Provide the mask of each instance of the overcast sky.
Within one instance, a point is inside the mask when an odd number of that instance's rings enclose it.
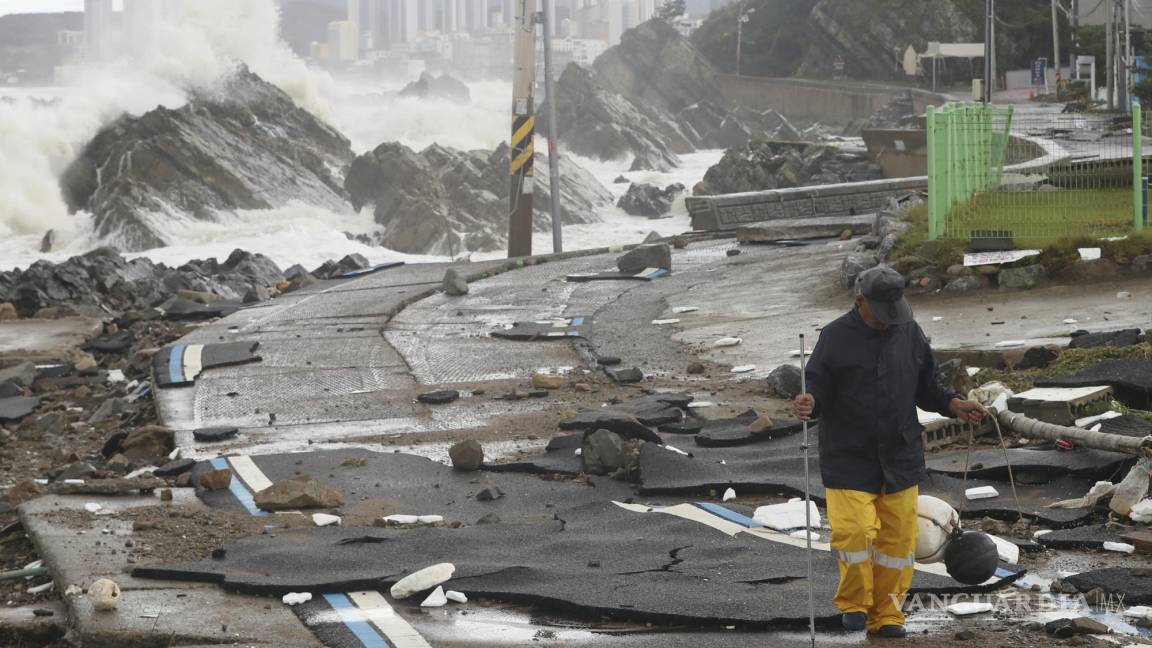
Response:
[[[0,0],[0,16],[12,13],[50,12],[69,11],[83,11],[84,0]]]

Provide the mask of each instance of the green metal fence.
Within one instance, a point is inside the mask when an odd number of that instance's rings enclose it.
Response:
[[[987,106],[980,104],[948,104],[939,109],[928,109],[929,236],[933,239],[968,240],[1011,238],[1019,247],[1038,246],[1060,238],[1072,236],[1105,237],[1126,234],[1146,226],[1142,148],[1143,127],[1140,106],[1134,106],[1132,116],[1090,113],[1066,114],[1053,111],[1015,111],[1012,106]]]

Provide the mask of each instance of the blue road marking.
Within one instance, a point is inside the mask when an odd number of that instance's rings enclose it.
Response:
[[[252,516],[259,517],[264,517],[269,514],[256,506],[252,492],[245,486],[238,476],[234,474],[229,486],[229,490],[233,495],[245,508]],[[223,457],[218,457],[210,460],[210,465],[217,470],[221,470],[229,467],[227,459]]]
[[[332,608],[338,611],[344,623],[353,634],[358,638],[365,648],[391,648],[390,644],[383,637],[370,623],[366,621],[360,611],[345,594],[323,594],[324,598]]]
[[[182,344],[176,344],[171,349],[169,360],[169,379],[174,384],[181,384],[185,382],[183,370],[183,360],[186,347]]]

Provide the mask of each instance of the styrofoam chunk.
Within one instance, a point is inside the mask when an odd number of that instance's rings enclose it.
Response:
[[[1132,554],[1135,550],[1135,546],[1130,544],[1119,542],[1105,542],[1103,545],[1104,550],[1109,551]]]
[[[1006,341],[997,342],[995,345],[996,348],[1013,348],[1026,346],[1026,342],[1019,340],[1004,340]]]
[[[393,585],[390,590],[390,594],[394,599],[403,600],[418,592],[427,591],[451,579],[455,571],[455,566],[451,563],[441,563],[424,568],[405,577]]]
[[[763,506],[756,509],[753,516],[755,521],[769,528],[782,531],[805,528],[806,523],[805,514],[805,506],[802,500],[779,504]],[[821,523],[821,516],[818,508],[814,502],[809,502],[809,508],[811,528],[819,528]]]
[[[468,601],[467,597],[464,593],[456,591],[451,590],[444,592],[447,600],[462,604],[466,604]]]
[[[699,307],[689,306],[684,307],[677,307],[673,308],[673,312],[678,314],[682,314],[691,313],[699,311]]]
[[[312,600],[313,596],[311,593],[305,592],[301,593],[293,593],[285,594],[282,598],[283,604],[290,606],[298,605]]]
[[[1132,507],[1129,515],[1132,520],[1141,523],[1152,523],[1152,497],[1141,501]]]
[[[1010,564],[1017,564],[1019,560],[1020,550],[1019,546],[1004,539],[998,537],[994,535],[988,534],[988,537],[991,538],[996,545],[1000,559]]]
[[[735,500],[737,496],[735,490],[729,487],[723,494],[722,501],[726,502],[730,501]]]
[[[756,365],[742,365],[740,366],[736,366],[731,369],[731,373],[748,373],[756,370]]]
[[[992,486],[981,486],[979,487],[969,488],[964,492],[968,500],[974,500],[994,498],[999,496],[999,492]]]
[[[1077,324],[1078,322],[1079,321],[1073,318],[1068,318],[1064,320],[1063,321],[1064,324]]]
[[[389,522],[397,524],[417,524],[419,521],[419,516],[414,515],[394,514],[395,515],[390,515],[383,518],[385,522]]]
[[[690,454],[673,446],[669,445],[665,445],[664,448],[672,452],[685,456],[690,456]]]
[[[968,602],[962,602],[947,606],[946,610],[951,614],[955,616],[967,616],[991,612],[994,606],[990,603]]]
[[[728,337],[724,338],[720,338],[713,343],[713,346],[717,348],[730,347],[736,346],[742,343],[742,338],[736,337]]]
[[[340,527],[342,520],[340,516],[322,513],[313,513],[312,518],[315,525],[319,527],[323,527],[335,525]]]
[[[1046,529],[1038,529],[1033,534],[1033,538],[1035,539],[1052,532],[1052,530]]]
[[[91,502],[84,505],[85,510],[91,513],[96,513],[100,511],[103,507],[98,503],[93,503]]]
[[[652,321],[652,325],[659,326],[666,325],[670,325],[680,323],[680,319],[671,318],[669,319],[660,319]]]
[[[1144,619],[1152,619],[1152,607],[1148,606],[1134,606],[1123,611],[1122,616],[1127,618]]]
[[[687,406],[691,409],[695,409],[715,406],[715,403],[708,401],[694,401]]]
[[[448,600],[442,586],[437,586],[433,592],[421,603],[421,607],[442,607],[447,604]]]
[[[444,520],[443,516],[437,515],[424,515],[418,517],[418,522],[422,524],[435,524],[443,522]]]
[[[1116,411],[1111,411],[1111,410],[1098,415],[1086,417],[1078,419],[1074,422],[1077,427],[1086,427],[1097,423],[1103,421],[1115,418],[1121,417],[1123,413]]]

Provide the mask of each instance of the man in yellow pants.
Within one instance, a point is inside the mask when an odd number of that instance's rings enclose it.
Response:
[[[827,511],[832,530],[832,550],[839,563],[840,583],[835,599],[845,628],[892,638],[906,637],[903,601],[912,581],[917,529],[917,489],[925,474],[924,447],[916,407],[976,423],[987,414],[980,404],[942,387],[936,377],[936,363],[931,349],[904,296],[905,279],[893,269],[880,267],[862,273],[856,281],[856,308],[825,327],[806,367],[807,393],[796,397],[795,408],[799,419],[819,418],[819,450],[823,482],[827,491]]]

